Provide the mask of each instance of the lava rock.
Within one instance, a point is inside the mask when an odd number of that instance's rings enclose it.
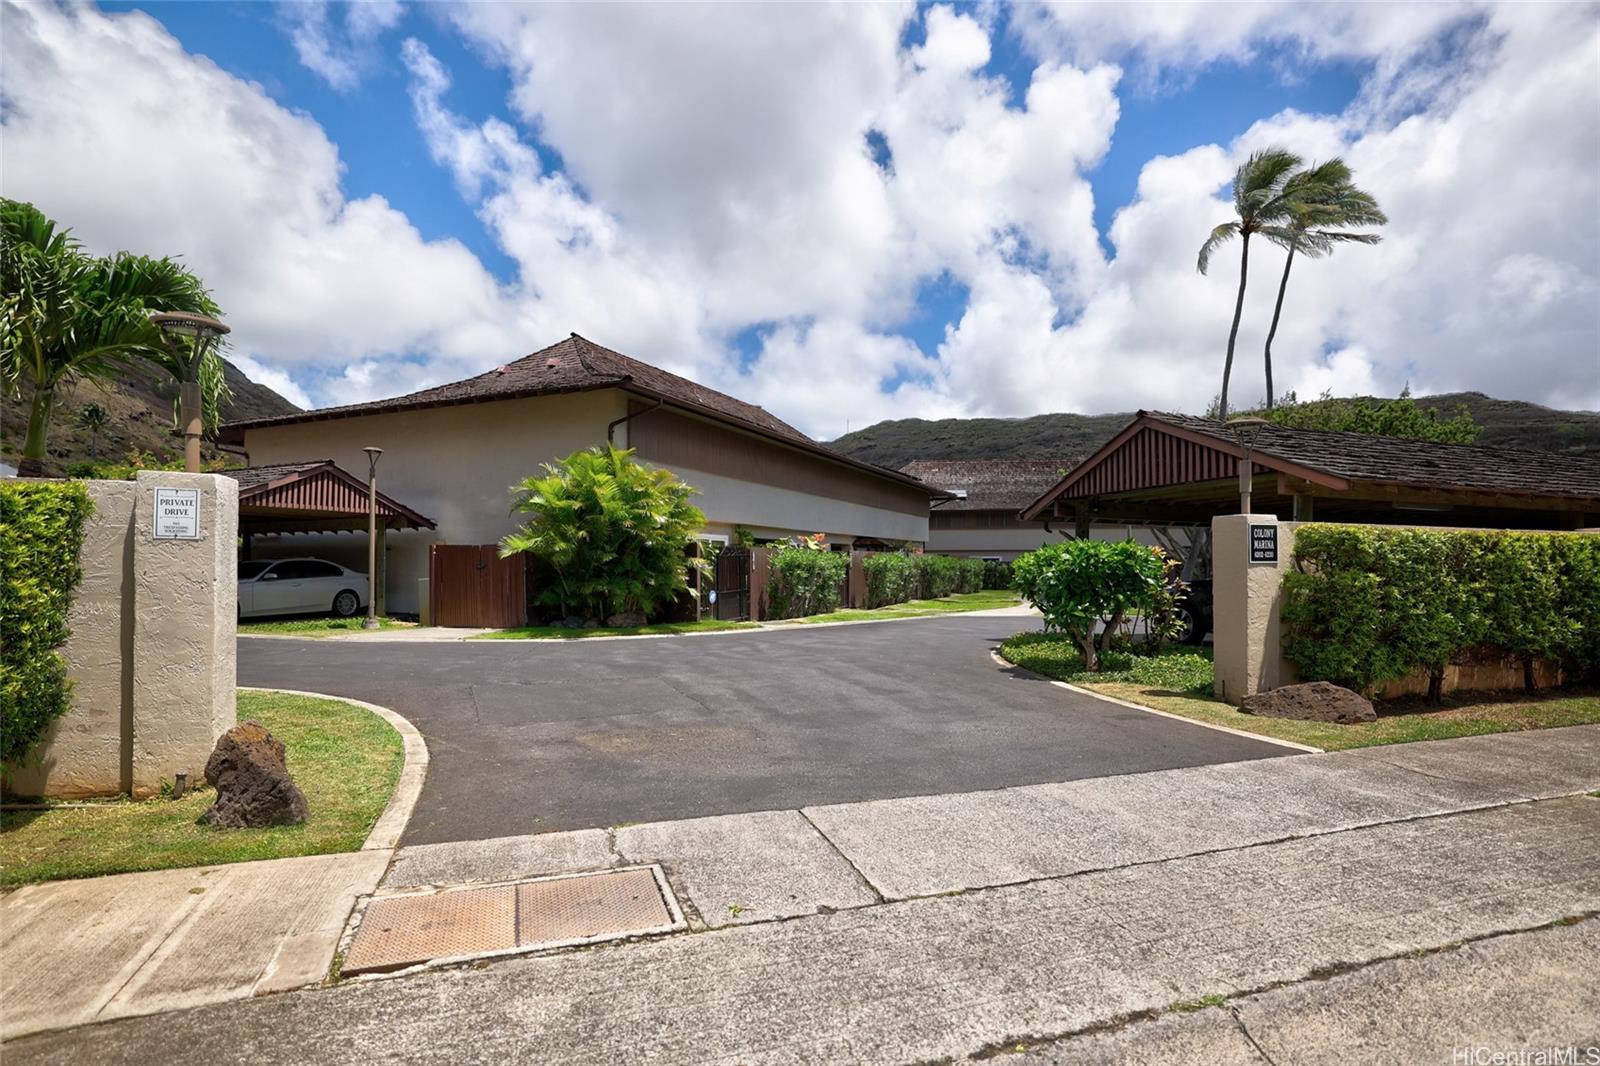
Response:
[[[1259,716],[1349,724],[1375,721],[1376,715],[1372,702],[1356,692],[1327,682],[1319,681],[1287,686],[1245,697],[1241,710]]]
[[[610,616],[606,620],[606,626],[616,628],[631,628],[644,626],[646,622],[645,616],[638,612],[621,612]]]
[[[217,790],[217,799],[202,819],[209,824],[226,828],[252,828],[303,823],[309,814],[307,801],[288,773],[285,760],[285,747],[258,722],[247,721],[236,725],[221,736],[206,765],[204,778]]]

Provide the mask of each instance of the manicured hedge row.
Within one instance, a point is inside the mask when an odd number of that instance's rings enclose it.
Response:
[[[1600,537],[1583,534],[1421,530],[1309,525],[1296,531],[1294,569],[1284,574],[1284,653],[1306,680],[1327,680],[1362,691],[1421,669],[1429,671],[1431,695],[1437,696],[1446,665],[1488,652],[1514,656],[1523,663],[1526,688],[1532,689],[1535,659],[1555,660],[1573,675],[1600,670]]]
[[[885,552],[868,555],[863,561],[868,609],[916,599],[935,598],[981,591],[985,586],[986,563],[978,559],[929,554],[915,554],[900,552]]]
[[[769,557],[769,572],[767,618],[778,619],[800,617],[831,612],[840,608],[844,583],[848,575],[849,555],[845,553],[796,547],[774,550]]]
[[[94,508],[83,485],[75,482],[42,483],[8,480],[0,482],[0,707],[0,761],[16,763],[26,756],[54,720],[70,709],[71,693],[65,657],[58,651],[68,638],[67,614],[72,592],[83,577],[79,557],[84,537],[84,524]]]
[[[1010,562],[992,560],[984,562],[984,570],[981,582],[982,589],[1010,589],[1014,586],[1013,568]]]

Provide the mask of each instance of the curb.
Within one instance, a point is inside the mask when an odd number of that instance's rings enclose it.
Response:
[[[414,810],[424,782],[430,757],[424,738],[409,720],[389,708],[356,699],[319,692],[249,686],[238,686],[248,691],[268,692],[322,699],[350,704],[369,711],[388,722],[402,736],[404,747],[404,765],[389,800],[362,846],[361,851],[391,850],[396,848]]]
[[[1316,754],[1325,754],[1323,749],[1273,737],[1206,722],[1150,707],[1051,678],[1010,662],[1001,656],[998,651],[991,649],[990,656],[996,664],[1007,670],[1013,671],[1075,693],[1106,702],[1196,726],[1237,736],[1289,748],[1303,753]]]

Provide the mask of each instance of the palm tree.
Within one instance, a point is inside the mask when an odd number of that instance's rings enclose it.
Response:
[[[84,252],[79,242],[31,204],[0,199],[0,268],[5,280],[0,305],[0,385],[8,396],[19,398],[31,390],[29,420],[18,472],[29,477],[42,474],[48,431],[59,390],[81,378],[105,383],[141,361],[171,371],[172,351],[148,315],[155,311],[189,311],[215,315],[216,307],[197,278],[172,259],[120,253],[98,258]],[[213,365],[202,373],[212,407],[226,395],[219,354],[207,356]]]
[[[1233,318],[1228,339],[1219,405],[1219,416],[1225,420],[1228,412],[1228,394],[1238,328],[1241,319],[1247,281],[1249,240],[1251,235],[1283,220],[1288,212],[1284,188],[1287,178],[1303,162],[1298,156],[1282,148],[1272,147],[1254,153],[1237,169],[1233,182],[1233,199],[1237,218],[1215,227],[1199,251],[1196,269],[1206,275],[1211,254],[1224,243],[1238,235],[1242,242],[1239,283]]]
[[[90,459],[97,459],[98,434],[110,419],[104,406],[91,402],[79,407],[76,416],[76,422],[79,427],[87,430],[91,433],[90,450]]]
[[[1381,226],[1388,221],[1374,197],[1355,186],[1351,169],[1339,157],[1291,176],[1284,185],[1289,211],[1284,223],[1263,228],[1262,235],[1287,250],[1287,254],[1264,352],[1267,409],[1273,408],[1272,345],[1278,327],[1290,272],[1296,254],[1317,259],[1329,255],[1340,243],[1377,244],[1383,239],[1376,233],[1354,231],[1354,227]]]

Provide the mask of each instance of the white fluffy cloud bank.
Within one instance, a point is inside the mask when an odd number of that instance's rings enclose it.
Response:
[[[1587,5],[1351,5],[1331,23],[1257,5],[1207,8],[1206,18],[1121,4],[1016,8],[1010,26],[1035,66],[1019,87],[988,72],[997,34],[991,12],[903,6],[473,5],[448,9],[453,29],[511,77],[510,122],[451,108],[451,74],[420,40],[380,34],[400,20],[398,8],[306,9],[292,28],[303,61],[336,88],[353,83],[372,48],[399,50],[419,135],[517,271],[502,285],[461,242],[429,239],[380,196],[345,197],[337,147],[315,120],[184,49],[150,16],[30,5],[6,8],[1,81],[6,195],[34,200],[94,246],[181,254],[215,287],[248,368],[321,404],[391,394],[485,369],[575,331],[750,399],[824,438],[883,417],[1205,407],[1216,391],[1236,278],[1236,247],[1199,277],[1193,255],[1208,229],[1229,216],[1226,182],[1251,149],[1279,142],[1313,159],[1342,153],[1392,217],[1383,244],[1297,267],[1274,351],[1279,387],[1323,391],[1469,388],[1567,406],[1600,407],[1600,77],[1600,14]],[[1188,76],[1210,63],[1248,61],[1266,46],[1371,64],[1362,92],[1343,114],[1264,113],[1239,139],[1145,161],[1135,196],[1103,235],[1094,227],[1095,170],[1117,138],[1120,94],[1135,80]],[[1240,337],[1234,402],[1260,396],[1260,351],[1281,257],[1260,249]],[[922,287],[937,281],[969,293],[932,354],[902,335]],[[754,334],[760,350],[740,356],[733,340]],[[561,172],[543,166],[539,146],[559,152]]]

